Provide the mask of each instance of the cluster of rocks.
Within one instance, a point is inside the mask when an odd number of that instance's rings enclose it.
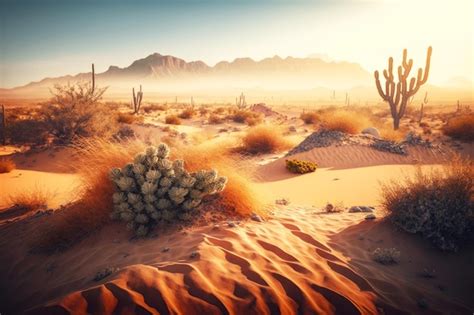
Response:
[[[397,143],[393,141],[377,139],[374,139],[374,142],[369,146],[377,150],[382,151],[388,152],[401,155],[407,155],[406,145],[403,143]]]
[[[415,145],[422,146],[430,148],[434,146],[433,145],[429,140],[425,140],[419,135],[412,131],[410,131],[406,136],[404,142],[405,143],[409,145]]]
[[[250,106],[250,110],[254,112],[263,114],[265,117],[269,117],[269,116],[281,118],[285,118],[287,117],[273,110],[264,103],[259,103],[257,104],[252,104],[254,105]]]
[[[310,135],[298,145],[294,148],[289,151],[286,156],[294,155],[295,154],[308,151],[314,148],[323,147],[327,147],[332,145],[337,144],[344,140],[348,138],[348,135],[342,132],[338,131],[324,130],[314,132]]]
[[[375,208],[370,206],[351,206],[348,211],[349,213],[362,212],[366,212],[370,213],[374,211]]]

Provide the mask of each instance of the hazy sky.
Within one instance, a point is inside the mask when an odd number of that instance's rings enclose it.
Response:
[[[46,0],[42,1],[0,0],[0,87],[13,87],[46,77],[90,71],[90,63],[95,62],[97,72],[105,71],[109,65],[128,66],[132,61],[156,52],[173,55],[189,61],[200,59],[211,65],[221,60],[231,60],[237,57],[249,57],[260,59],[276,55],[302,57],[314,54],[326,54],[333,59],[357,62],[371,72],[386,67],[387,57],[392,55],[396,62],[401,58],[402,49],[407,47],[417,66],[424,64],[427,45],[433,45],[431,83],[442,83],[453,77],[461,76],[473,80],[474,0],[306,0],[272,0],[152,1]]]

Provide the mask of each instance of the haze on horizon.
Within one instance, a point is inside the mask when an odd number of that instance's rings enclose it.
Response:
[[[219,61],[247,57],[258,60],[276,55],[282,56],[305,57],[316,54],[326,55],[333,60],[356,62],[370,72],[386,67],[387,57],[392,55],[397,63],[401,58],[402,49],[407,47],[416,67],[423,65],[427,46],[432,45],[434,50],[430,83],[443,84],[457,76],[473,81],[473,3],[469,0],[439,1],[377,0],[261,1],[257,3],[245,0],[222,3],[217,1],[143,1],[62,1],[48,0],[38,4],[32,0],[13,1],[0,0],[1,45],[0,50],[0,87],[8,88],[26,84],[44,78],[89,71],[91,61],[95,63],[97,72],[103,72],[111,65],[125,67],[134,61],[155,52],[172,55],[189,61],[201,60],[212,66]]]

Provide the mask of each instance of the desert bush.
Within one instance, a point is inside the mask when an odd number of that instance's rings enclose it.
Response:
[[[167,145],[161,144],[157,147],[147,147],[146,152],[136,155],[132,163],[128,163],[122,168],[116,168],[111,171],[111,178],[117,188],[113,196],[114,208],[112,218],[125,221],[129,229],[134,231],[137,236],[145,236],[156,223],[161,221],[170,222],[177,220],[186,220],[190,219],[191,212],[198,207],[206,196],[221,192],[225,187],[228,178],[217,175],[217,170],[200,170],[194,173],[190,173],[185,170],[183,160],[170,161],[168,157],[170,151]]]
[[[26,119],[18,118],[13,120],[9,119],[6,128],[6,137],[10,143],[17,144],[44,144],[47,140],[48,131],[45,122],[39,119],[25,118]]]
[[[242,152],[250,154],[260,154],[273,153],[281,151],[287,149],[291,147],[291,143],[285,139],[281,132],[273,127],[263,125],[255,127],[249,129],[242,139]]]
[[[253,112],[245,110],[236,110],[227,117],[228,118],[235,122],[240,123],[245,123],[249,125],[255,125],[261,122],[262,118],[260,114]]]
[[[167,110],[167,106],[166,105],[154,104],[149,104],[151,105],[143,106],[142,108],[145,113],[150,113],[156,111],[163,111]]]
[[[211,124],[220,124],[224,122],[224,119],[220,116],[216,114],[211,114],[208,119],[208,123]]]
[[[192,118],[195,114],[196,112],[194,108],[190,107],[183,110],[178,116],[179,118],[184,119],[188,119]]]
[[[118,127],[114,115],[110,115],[110,111],[99,103],[106,89],[104,88],[97,88],[93,89],[91,83],[77,83],[72,85],[56,85],[52,92],[53,96],[49,104],[44,105],[41,110],[41,114],[47,126],[49,132],[55,136],[57,141],[61,143],[69,143],[79,137],[101,136],[108,137],[112,136],[116,131]]]
[[[165,123],[167,124],[180,125],[181,123],[181,121],[179,117],[175,115],[169,115],[165,117]]]
[[[209,108],[203,105],[199,108],[200,115],[203,116],[207,114],[208,112],[209,114]]]
[[[23,191],[18,191],[8,197],[8,200],[10,204],[19,206],[28,210],[31,211],[42,209],[46,209],[48,206],[48,204],[55,195],[51,192],[37,186],[29,190]]]
[[[457,250],[461,243],[472,235],[473,213],[473,188],[474,174],[472,162],[457,159],[450,164],[444,166],[439,170],[433,170],[429,172],[423,172],[420,167],[413,178],[408,177],[403,181],[395,181],[382,185],[382,204],[389,213],[388,217],[393,223],[409,233],[418,233],[442,250]]]
[[[314,124],[319,120],[319,116],[318,113],[314,112],[304,112],[300,115],[300,119],[302,119],[303,120],[305,124]]]
[[[474,114],[468,114],[460,116],[451,118],[443,128],[443,133],[446,135],[456,139],[472,142],[474,139]]]
[[[399,251],[395,248],[376,248],[371,254],[373,260],[381,264],[387,265],[392,264],[398,263],[400,258],[400,251]]]
[[[346,133],[352,134],[356,134],[360,132],[363,128],[371,126],[371,124],[368,119],[362,115],[355,112],[339,110],[330,111],[320,114],[323,128],[327,130],[340,131]]]
[[[118,113],[117,114],[117,122],[127,124],[140,123],[144,121],[144,118],[141,116],[136,115],[129,113],[124,113],[120,112]]]
[[[313,172],[317,169],[317,164],[313,162],[309,161],[304,161],[295,159],[285,160],[286,164],[286,167],[290,172],[299,174],[303,174]]]
[[[0,158],[0,174],[4,173],[8,173],[15,169],[16,167],[15,163],[14,162],[11,158]]]

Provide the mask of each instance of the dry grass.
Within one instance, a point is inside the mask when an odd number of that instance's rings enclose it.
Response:
[[[141,122],[143,122],[144,118],[141,116],[136,115],[129,113],[118,113],[117,116],[117,121],[118,123],[131,124]]]
[[[179,118],[184,119],[189,119],[193,117],[196,113],[197,112],[193,109],[195,108],[185,108],[178,116]]]
[[[237,157],[234,157],[229,154],[229,145],[221,143],[217,144],[203,144],[196,146],[188,146],[176,147],[171,150],[172,158],[179,158],[185,160],[185,168],[189,171],[195,171],[201,169],[216,169],[220,175],[228,177],[228,181],[225,188],[219,195],[219,197],[206,206],[229,214],[248,215],[253,212],[257,213],[264,214],[263,205],[253,189],[252,175],[249,170],[249,166]]]
[[[167,110],[167,106],[166,105],[156,104],[149,104],[151,105],[143,106],[142,108],[145,113],[150,113],[156,111],[163,111]]]
[[[300,119],[302,119],[303,120],[305,124],[315,124],[319,119],[319,114],[315,112],[304,112],[300,115]]]
[[[48,251],[53,251],[67,247],[109,221],[109,217],[112,207],[112,195],[115,189],[109,178],[109,170],[114,167],[121,167],[133,160],[133,156],[145,149],[145,144],[137,140],[132,140],[122,143],[105,140],[98,138],[80,139],[75,145],[78,155],[78,160],[75,166],[77,172],[81,178],[81,197],[79,201],[64,209],[58,211],[50,218],[47,226],[42,230],[34,247]]]
[[[355,111],[339,110],[331,110],[320,114],[321,119],[323,128],[330,130],[339,131],[350,134],[356,134],[360,132],[365,128],[371,126],[372,124],[368,118],[360,113]]]
[[[456,158],[449,165],[444,165],[441,169],[425,172],[419,167],[414,177],[408,177],[403,181],[397,180],[381,186],[382,206],[389,212],[388,218],[395,224],[410,233],[417,233],[428,239],[438,247],[444,250],[456,250],[462,242],[472,235],[473,221],[474,217],[473,198],[474,169],[472,161],[466,161]]]
[[[53,199],[55,194],[37,186],[32,189],[27,191],[16,192],[8,197],[9,204],[20,206],[18,207],[24,208],[30,211],[33,211],[41,209],[45,209],[48,207],[48,203]]]
[[[224,118],[219,115],[215,114],[211,114],[208,119],[208,123],[211,124],[220,124],[224,122]]]
[[[398,130],[394,130],[392,125],[385,125],[379,128],[378,128],[381,138],[392,141],[396,142],[400,142],[404,140],[407,132],[406,130],[402,128]]]
[[[168,124],[179,125],[181,124],[181,120],[178,116],[174,115],[169,115],[165,117],[165,123]]]
[[[262,154],[280,152],[291,147],[292,144],[285,138],[279,130],[275,130],[275,127],[262,125],[260,126],[254,127],[248,130],[246,134],[242,139],[242,146],[241,148],[242,152],[250,154]]]
[[[0,161],[0,174],[4,173],[8,173],[15,169],[16,168],[16,164],[14,162],[11,158],[1,158]]]
[[[474,139],[474,114],[467,114],[450,119],[447,124],[443,128],[443,133],[446,135],[456,139],[472,142]]]
[[[249,125],[249,126],[253,126],[258,124],[262,122],[262,117],[260,114],[253,112],[245,110],[237,110],[229,114],[227,118],[235,122],[240,123],[245,123]]]

